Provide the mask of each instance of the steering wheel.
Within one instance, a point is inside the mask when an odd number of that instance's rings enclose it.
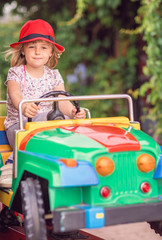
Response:
[[[62,112],[59,110],[58,101],[55,101],[53,104],[53,110],[49,111],[47,115],[47,120],[61,120],[65,119],[65,118]],[[49,92],[41,96],[40,98],[47,98],[51,96],[56,97],[58,97],[58,95],[71,96],[72,96],[71,94],[65,91],[52,91],[50,92]],[[77,110],[76,113],[80,112],[80,109],[78,101],[74,100],[73,99],[74,106],[75,106]],[[32,118],[28,118],[28,122],[32,122]],[[36,103],[34,104],[39,105],[39,102],[36,102],[38,103]]]

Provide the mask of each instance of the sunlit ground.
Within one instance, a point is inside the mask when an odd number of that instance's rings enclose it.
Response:
[[[6,106],[1,104],[0,105],[0,116],[6,116]]]
[[[3,87],[2,89],[2,84],[0,80],[0,101],[5,100],[6,100],[6,93],[4,89]],[[0,104],[0,116],[5,116],[6,114],[6,104]]]

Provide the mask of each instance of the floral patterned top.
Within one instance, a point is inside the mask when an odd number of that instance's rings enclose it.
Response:
[[[26,70],[24,65],[21,65],[17,67],[11,67],[9,70],[7,78],[5,84],[7,87],[7,82],[10,80],[18,82],[20,85],[21,90],[23,97],[23,99],[29,99],[38,98],[44,94],[48,92],[53,91],[55,87],[59,85],[64,83],[62,77],[57,69],[52,70],[50,69],[46,66],[44,68],[44,73],[43,77],[39,78],[34,78],[30,76]],[[10,98],[9,94],[7,92],[7,116],[5,120],[5,128],[7,129],[11,126],[18,122],[19,122],[18,112],[13,105]],[[52,102],[42,102],[44,103],[40,103],[41,108],[40,108],[39,112],[47,112],[51,110],[52,106]]]

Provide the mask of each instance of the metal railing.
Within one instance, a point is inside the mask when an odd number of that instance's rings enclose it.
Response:
[[[5,100],[0,100],[0,104],[6,104],[8,102]]]
[[[134,122],[133,104],[132,98],[127,94],[113,94],[111,95],[100,95],[82,96],[78,96],[62,97],[44,98],[38,99],[38,98],[30,100],[22,100],[19,104],[19,116],[20,130],[23,130],[23,122],[22,105],[24,103],[36,102],[40,102],[63,101],[72,101],[76,100],[80,101],[85,100],[89,100],[106,99],[126,99],[128,100],[129,112],[129,118],[131,122]]]

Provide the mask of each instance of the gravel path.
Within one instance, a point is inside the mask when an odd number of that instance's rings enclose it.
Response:
[[[88,232],[99,237],[104,239],[105,240],[162,240],[162,237],[154,232],[155,231],[151,229],[148,223],[144,222],[141,223],[127,224],[126,224],[115,226],[105,227],[105,228],[89,230]]]

